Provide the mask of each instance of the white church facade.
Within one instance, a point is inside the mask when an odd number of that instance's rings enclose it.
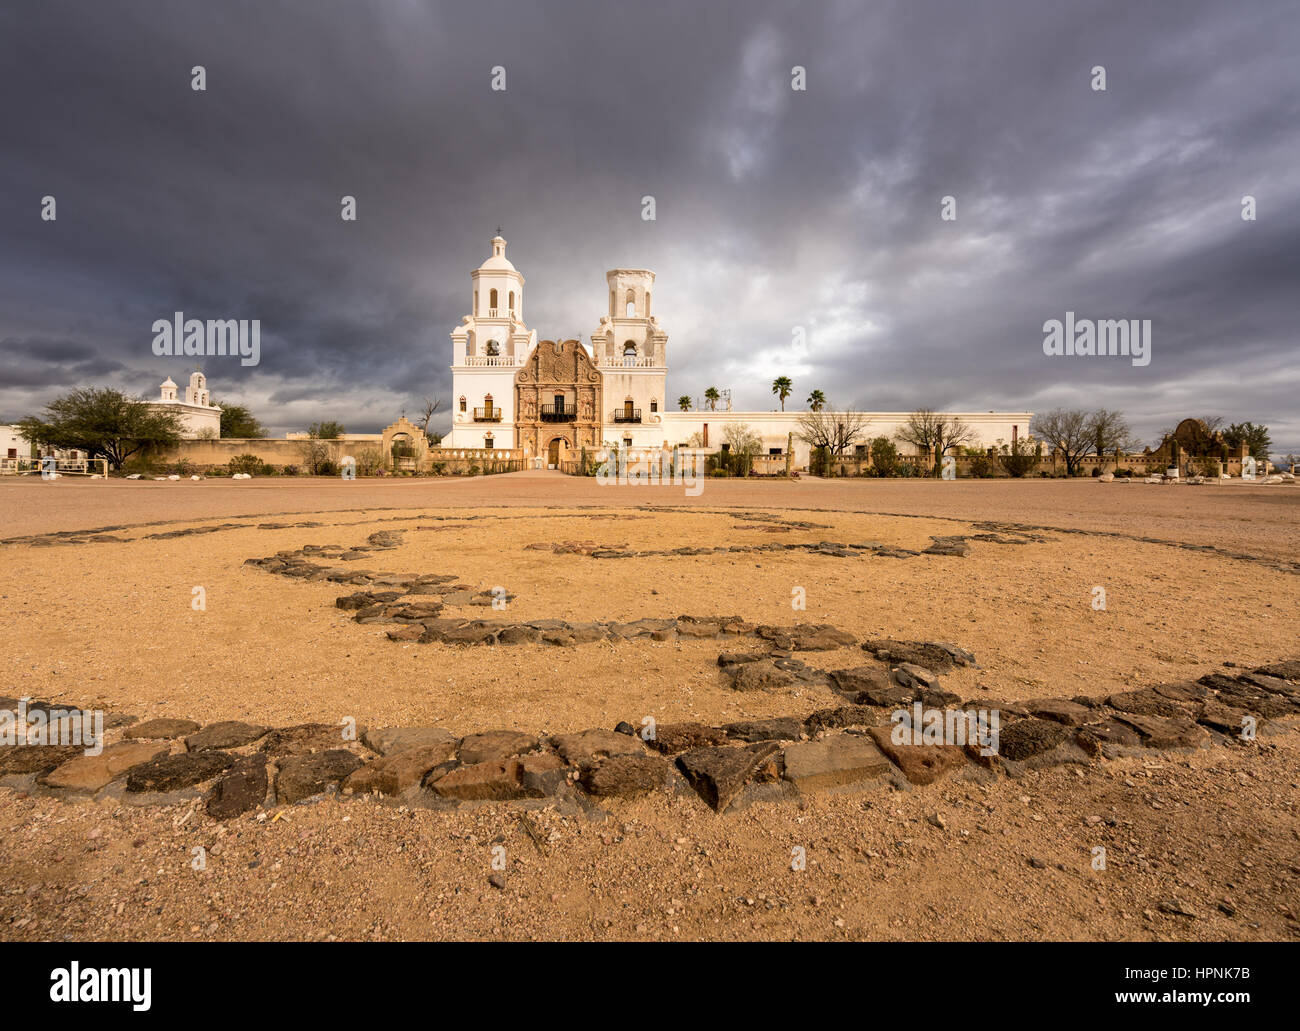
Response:
[[[446,448],[516,448],[553,466],[568,450],[612,446],[632,449],[689,446],[718,449],[729,425],[744,424],[761,438],[764,453],[784,454],[793,439],[795,468],[807,468],[810,446],[798,439],[802,412],[670,411],[668,387],[668,336],[652,306],[656,273],[645,269],[616,268],[606,272],[608,305],[587,342],[542,340],[524,321],[524,277],[505,256],[507,241],[498,235],[491,240],[492,254],[472,275],[471,311],[452,332],[452,427],[441,445]],[[973,429],[973,446],[999,446],[1028,435],[1032,412],[954,413]],[[908,412],[867,412],[866,438],[892,437],[908,417]]]
[[[211,403],[211,396],[203,373],[196,370],[191,375],[183,398],[178,396],[178,386],[169,376],[160,386],[160,396],[156,401],[148,402],[151,408],[174,411],[180,418],[182,439],[214,439],[220,437],[220,420],[222,409]]]

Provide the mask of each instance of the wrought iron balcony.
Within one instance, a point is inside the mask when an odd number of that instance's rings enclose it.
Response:
[[[541,421],[557,422],[574,420],[576,416],[576,404],[551,404],[541,405]]]
[[[500,422],[502,419],[502,409],[494,407],[490,408],[482,408],[476,407],[473,411],[473,417],[475,422]]]
[[[642,419],[641,410],[638,408],[621,408],[614,411],[612,419],[613,423],[641,423]]]

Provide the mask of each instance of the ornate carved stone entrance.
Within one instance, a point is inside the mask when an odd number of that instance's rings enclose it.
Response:
[[[530,455],[546,455],[548,465],[556,465],[564,449],[596,448],[601,445],[602,380],[586,349],[577,339],[560,342],[548,340],[539,342],[515,376],[516,445]]]

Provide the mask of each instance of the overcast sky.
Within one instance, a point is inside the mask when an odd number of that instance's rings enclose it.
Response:
[[[1300,7],[1294,0],[1226,2],[765,2],[758,0],[519,2],[6,0],[0,11],[0,420],[15,420],[75,385],[109,385],[152,398],[167,374],[183,384],[194,360],[153,356],[151,323],[180,309],[189,317],[261,319],[261,364],[209,357],[203,365],[216,396],[248,404],[273,433],[334,417],[353,431],[376,431],[433,395],[450,402],[450,331],[470,309],[470,279],[499,223],[526,283],[526,321],[543,338],[589,337],[607,306],[605,270],[622,265],[656,270],[655,309],[669,337],[669,398],[729,387],[739,408],[771,410],[773,377],[794,379],[793,406],[818,387],[837,405],[870,409],[1029,410],[1098,405],[1123,410],[1146,442],[1183,416],[1212,414],[1269,424],[1277,453],[1300,450]],[[1043,355],[1043,323],[1069,311],[1081,318],[1152,319],[1152,362]],[[340,219],[342,196],[357,197],[357,222]],[[191,89],[192,66],[206,67],[206,93]],[[793,66],[806,67],[806,92],[791,89]],[[506,91],[491,90],[493,66],[506,68]],[[943,197],[956,198],[956,221],[940,219]],[[40,218],[45,195],[56,197],[57,220]],[[645,195],[656,198],[656,221],[641,219]],[[1256,198],[1257,219],[1242,220],[1245,195]],[[1091,88],[1096,65],[1105,67],[1106,91]],[[808,333],[804,351],[791,348],[797,326]]]

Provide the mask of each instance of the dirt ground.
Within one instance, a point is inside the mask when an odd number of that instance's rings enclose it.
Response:
[[[396,643],[333,605],[340,586],[275,576],[244,561],[310,545],[360,545],[375,531],[399,532],[399,544],[355,563],[378,572],[447,574],[476,589],[506,588],[510,618],[583,621],[726,614],[761,623],[827,622],[860,637],[949,640],[975,652],[981,667],[945,674],[944,686],[968,699],[1092,696],[1300,654],[1300,488],[1230,485],[1197,487],[1050,481],[708,483],[696,499],[670,487],[614,487],[544,472],[467,480],[170,482],[0,481],[0,651],[6,675],[0,694],[59,700],[137,715],[282,724],[355,718],[361,725],[436,724],[460,734],[501,727],[553,733],[628,722],[803,715],[836,702],[821,685],[737,693],[717,673],[718,641],[631,641],[556,648],[532,644],[490,649]],[[818,795],[717,816],[692,796],[609,803],[604,816],[535,805],[526,835],[517,803],[441,812],[332,801],[219,824],[195,811],[72,804],[0,790],[0,938],[503,938],[1284,939],[1300,937],[1300,732],[1283,720],[1251,746],[1116,760],[1100,765],[898,791]],[[837,541],[925,549],[935,536],[986,533],[985,521],[1048,527],[1023,544],[972,540],[970,556],[839,557],[796,551],[603,559],[527,547],[579,540],[643,550]],[[860,649],[810,655],[825,670],[863,663]],[[494,844],[507,850],[506,888],[488,886]],[[199,536],[151,535],[232,523]],[[806,849],[807,869],[791,870],[793,848]],[[1106,870],[1091,868],[1094,847],[1106,848]],[[190,868],[197,847],[206,849],[206,870]],[[1211,545],[1238,557],[1176,545]]]

